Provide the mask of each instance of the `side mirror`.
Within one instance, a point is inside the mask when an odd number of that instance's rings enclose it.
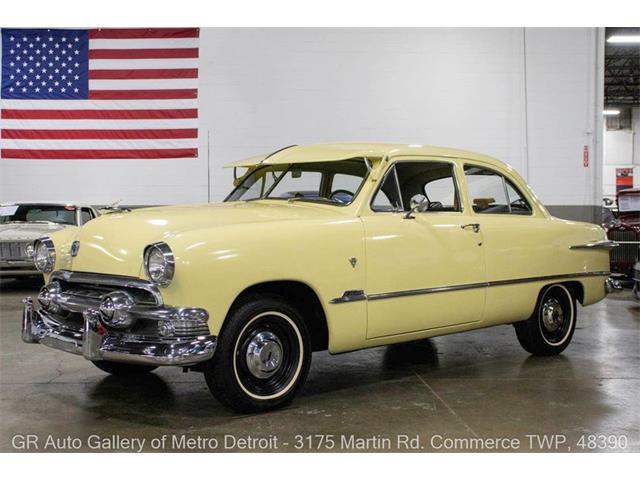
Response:
[[[410,211],[408,211],[404,217],[406,219],[411,219],[415,218],[412,213],[419,212],[424,212],[428,210],[429,206],[429,201],[425,196],[420,194],[416,194],[411,198],[410,203]]]

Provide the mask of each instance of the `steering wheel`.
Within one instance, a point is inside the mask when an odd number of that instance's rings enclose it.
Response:
[[[345,189],[337,189],[330,194],[329,199],[332,200],[337,201],[341,203],[347,203],[351,201],[354,197],[354,193],[349,191]]]
[[[509,204],[513,207],[520,208],[524,210],[528,210],[528,206],[527,202],[523,199],[521,198],[519,198],[515,200]]]

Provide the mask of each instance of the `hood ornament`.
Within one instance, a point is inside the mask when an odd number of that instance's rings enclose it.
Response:
[[[80,246],[80,242],[76,240],[75,242],[74,240],[71,246],[70,253],[72,257],[76,257],[78,253]]]

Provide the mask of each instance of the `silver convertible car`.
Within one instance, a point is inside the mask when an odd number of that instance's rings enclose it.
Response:
[[[98,210],[91,206],[74,203],[13,203],[0,205],[0,277],[16,277],[42,274],[35,267],[33,257],[33,242],[43,236],[47,236],[56,231],[66,228],[78,228],[99,215]]]

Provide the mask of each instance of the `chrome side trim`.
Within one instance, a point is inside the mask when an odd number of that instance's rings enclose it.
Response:
[[[601,241],[590,242],[584,244],[574,245],[569,248],[571,249],[611,249],[616,247],[619,245],[617,242],[609,240],[603,240]]]
[[[367,297],[364,292],[365,291],[359,290],[353,290],[349,291],[345,291],[341,297],[330,300],[330,303],[334,304],[339,303],[344,303],[358,301],[367,299]]]
[[[552,275],[503,280],[437,287],[381,293],[367,294],[361,291],[347,291],[340,297],[331,300],[330,303],[335,304],[365,300],[378,300],[408,296],[421,295],[436,293],[502,286],[523,283],[532,283],[542,281],[558,280],[588,277],[610,276],[610,272],[606,271],[598,271],[594,272],[582,272],[571,274]],[[353,292],[362,292],[360,295],[353,295]]]
[[[51,280],[62,280],[69,283],[86,284],[93,284],[97,285],[121,288],[133,288],[146,291],[152,295],[157,305],[159,306],[163,305],[163,301],[162,296],[157,286],[151,282],[134,277],[115,275],[101,274],[82,272],[73,272],[65,270],[60,270],[52,273]]]

